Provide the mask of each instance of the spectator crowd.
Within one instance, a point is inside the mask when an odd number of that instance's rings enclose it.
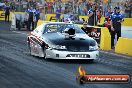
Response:
[[[107,0],[97,0],[93,1],[95,0],[65,0],[65,3],[64,0],[43,0],[44,4],[43,2],[43,7],[45,11],[45,14],[57,13],[56,12],[59,7],[61,11],[61,14],[69,13],[69,12],[73,14],[83,15],[87,15],[88,12],[93,5],[96,5],[96,10],[98,11],[98,15],[100,14],[101,16],[105,16],[106,13],[109,7],[113,8],[112,7],[112,3],[108,2],[103,2]],[[12,10],[19,11],[24,11],[32,6],[34,8],[35,8],[40,4],[42,4],[42,0],[1,0],[1,4],[2,2],[4,3],[8,3],[10,6]],[[117,3],[117,7],[118,6],[120,7],[122,11],[121,11],[125,16],[126,17],[131,17],[132,13],[132,7],[131,3],[132,5],[132,0],[128,0],[124,1]],[[110,0],[108,0],[108,1],[112,1]]]
[[[56,13],[56,10],[59,6],[61,8],[61,12],[62,14],[66,12],[67,10],[75,14],[83,15],[87,15],[87,10],[88,12],[90,8],[95,4],[96,4],[97,10],[100,11],[101,14],[104,15],[105,15],[105,12],[106,14],[108,8],[111,7],[112,9],[112,3],[108,2],[103,2],[106,0],[96,0],[96,2],[92,0],[68,0],[65,2],[60,1],[62,0],[52,0],[54,1],[49,0],[45,0],[44,5],[46,14],[47,13]],[[120,6],[121,10],[122,8],[122,13],[125,13],[126,18],[127,17],[131,17],[132,4],[132,0],[128,0],[124,1],[117,3],[117,6]]]

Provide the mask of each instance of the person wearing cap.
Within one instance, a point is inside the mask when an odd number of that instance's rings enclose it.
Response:
[[[35,18],[35,12],[36,10],[32,8],[34,7],[30,7],[26,12],[29,14],[28,19],[28,29],[30,32],[31,25],[32,23],[32,30],[34,30],[34,24],[36,16]]]
[[[37,19],[33,21],[35,21],[35,29],[37,26],[38,21],[40,18],[40,12],[39,8],[36,8],[34,15],[35,14],[34,20],[35,19]]]
[[[115,34],[117,34],[117,42],[120,36],[121,38],[121,22],[123,22],[124,21],[123,16],[124,15],[120,14],[120,8],[119,7],[115,7],[114,10],[114,12],[111,17],[111,31],[112,43],[111,44],[112,48],[114,48],[114,44]]]
[[[89,36],[91,35],[91,30],[87,27],[87,23],[83,23],[83,27],[80,28]]]

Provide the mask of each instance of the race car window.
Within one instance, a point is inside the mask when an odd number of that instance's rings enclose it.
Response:
[[[86,33],[83,31],[82,30],[79,26],[75,25],[74,26],[75,32],[78,33]]]
[[[48,33],[53,32],[57,32],[57,25],[55,24],[48,24],[50,25],[46,25],[46,32]]]
[[[71,24],[47,24],[45,27],[46,31],[45,29],[45,33],[55,32],[59,32],[63,33],[66,28],[71,28],[75,29],[75,32],[78,33],[86,33],[84,32],[83,32],[79,26]]]
[[[61,28],[57,28],[60,29],[61,33],[63,33],[66,28],[71,28],[75,29],[75,32],[78,33],[84,33],[79,26],[71,24],[67,24],[63,25]]]
[[[38,34],[42,34],[43,32],[43,26],[39,26],[33,31],[36,32]]]

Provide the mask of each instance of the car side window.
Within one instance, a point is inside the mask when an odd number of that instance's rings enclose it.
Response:
[[[38,27],[33,31],[36,33],[40,32],[38,31]]]
[[[50,24],[46,25],[46,29],[45,27],[47,33],[53,32],[57,32],[57,28],[58,28],[56,24]]]
[[[39,26],[33,31],[36,32],[38,34],[42,34],[43,32],[43,26]]]

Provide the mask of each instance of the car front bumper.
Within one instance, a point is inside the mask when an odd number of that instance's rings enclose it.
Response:
[[[47,49],[46,52],[46,58],[59,59],[98,59],[99,57],[99,51],[97,50],[98,51],[93,51],[89,52],[91,51],[87,52],[77,52],[63,51],[54,50],[52,49],[53,50]]]

